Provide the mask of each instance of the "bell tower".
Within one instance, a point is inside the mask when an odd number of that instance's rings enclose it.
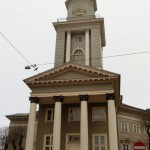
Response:
[[[66,4],[67,12],[67,18],[63,19],[58,19],[56,23],[55,21],[53,24],[57,33],[56,40],[55,61],[55,67],[63,64],[69,62],[86,65],[91,66],[102,69],[103,68],[103,64],[102,59],[103,48],[105,45],[105,36],[104,23],[104,19],[99,16],[94,15],[97,9],[97,7],[96,0],[68,0],[64,3]]]
[[[66,7],[68,12],[68,16],[66,17],[70,18],[70,19],[75,17],[79,19],[80,18],[84,19],[82,18],[86,17],[85,18],[89,16],[93,16],[93,18],[97,9],[96,0],[75,0],[77,1],[73,0],[75,1],[71,0],[67,0],[66,3]]]

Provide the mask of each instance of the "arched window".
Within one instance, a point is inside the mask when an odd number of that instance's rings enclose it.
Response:
[[[84,54],[84,50],[79,48],[78,48],[74,50],[73,49],[72,56],[72,62],[74,62],[80,64],[85,64],[85,60],[84,56],[85,58]]]

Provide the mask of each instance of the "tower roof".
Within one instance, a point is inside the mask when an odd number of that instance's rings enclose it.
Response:
[[[94,11],[97,11],[97,4],[96,0],[91,0],[94,4]],[[74,0],[66,0],[66,2],[65,3],[67,8],[68,8],[68,4],[72,1]],[[83,1],[85,0],[80,0]]]

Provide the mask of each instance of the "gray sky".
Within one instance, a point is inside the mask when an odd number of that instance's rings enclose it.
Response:
[[[105,20],[106,46],[104,49],[104,57],[118,55],[135,53],[139,53],[141,54],[127,55],[114,57],[104,58],[103,62],[104,64],[104,69],[110,71],[121,74],[121,93],[123,96],[123,102],[130,105],[144,109],[150,108],[150,30],[150,0],[114,0],[116,1],[108,0],[97,0],[98,11],[95,13],[101,15]],[[65,18],[66,16],[65,0],[12,0],[0,0],[0,31],[23,55],[33,64],[38,64],[39,72],[44,71],[53,67],[53,64],[47,64],[54,62],[55,43],[56,35],[52,22],[56,22],[58,18]],[[0,33],[0,98],[0,126],[8,125],[9,123],[5,116],[11,114],[29,112],[30,103],[29,102],[30,89],[24,84],[23,79],[24,79],[38,73],[32,69],[28,70],[23,69],[28,63],[4,38]]]

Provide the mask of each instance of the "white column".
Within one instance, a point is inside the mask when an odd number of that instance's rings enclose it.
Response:
[[[71,46],[71,31],[67,31],[67,36],[66,49],[66,63],[69,62],[70,62],[70,58]]]
[[[55,104],[54,120],[53,133],[53,150],[60,150],[61,138],[61,105],[63,104],[61,104],[63,100],[63,97],[61,96],[54,96]]]
[[[36,118],[36,111],[37,103],[39,102],[39,98],[37,97],[30,97],[30,102],[31,100],[30,106],[30,110],[28,122],[27,133],[26,139],[26,143],[25,150],[33,150],[34,138],[34,134],[35,130],[34,130]]]
[[[89,29],[86,29],[85,32],[85,65],[90,65],[90,40]]]
[[[80,95],[81,107],[81,111],[80,126],[80,150],[88,150],[88,145],[89,147],[88,140],[88,104],[87,106],[88,96],[86,95]]]
[[[118,140],[117,123],[116,116],[115,101],[114,94],[108,94],[107,93],[106,98],[108,101],[108,120],[109,136],[109,150],[118,150]]]

